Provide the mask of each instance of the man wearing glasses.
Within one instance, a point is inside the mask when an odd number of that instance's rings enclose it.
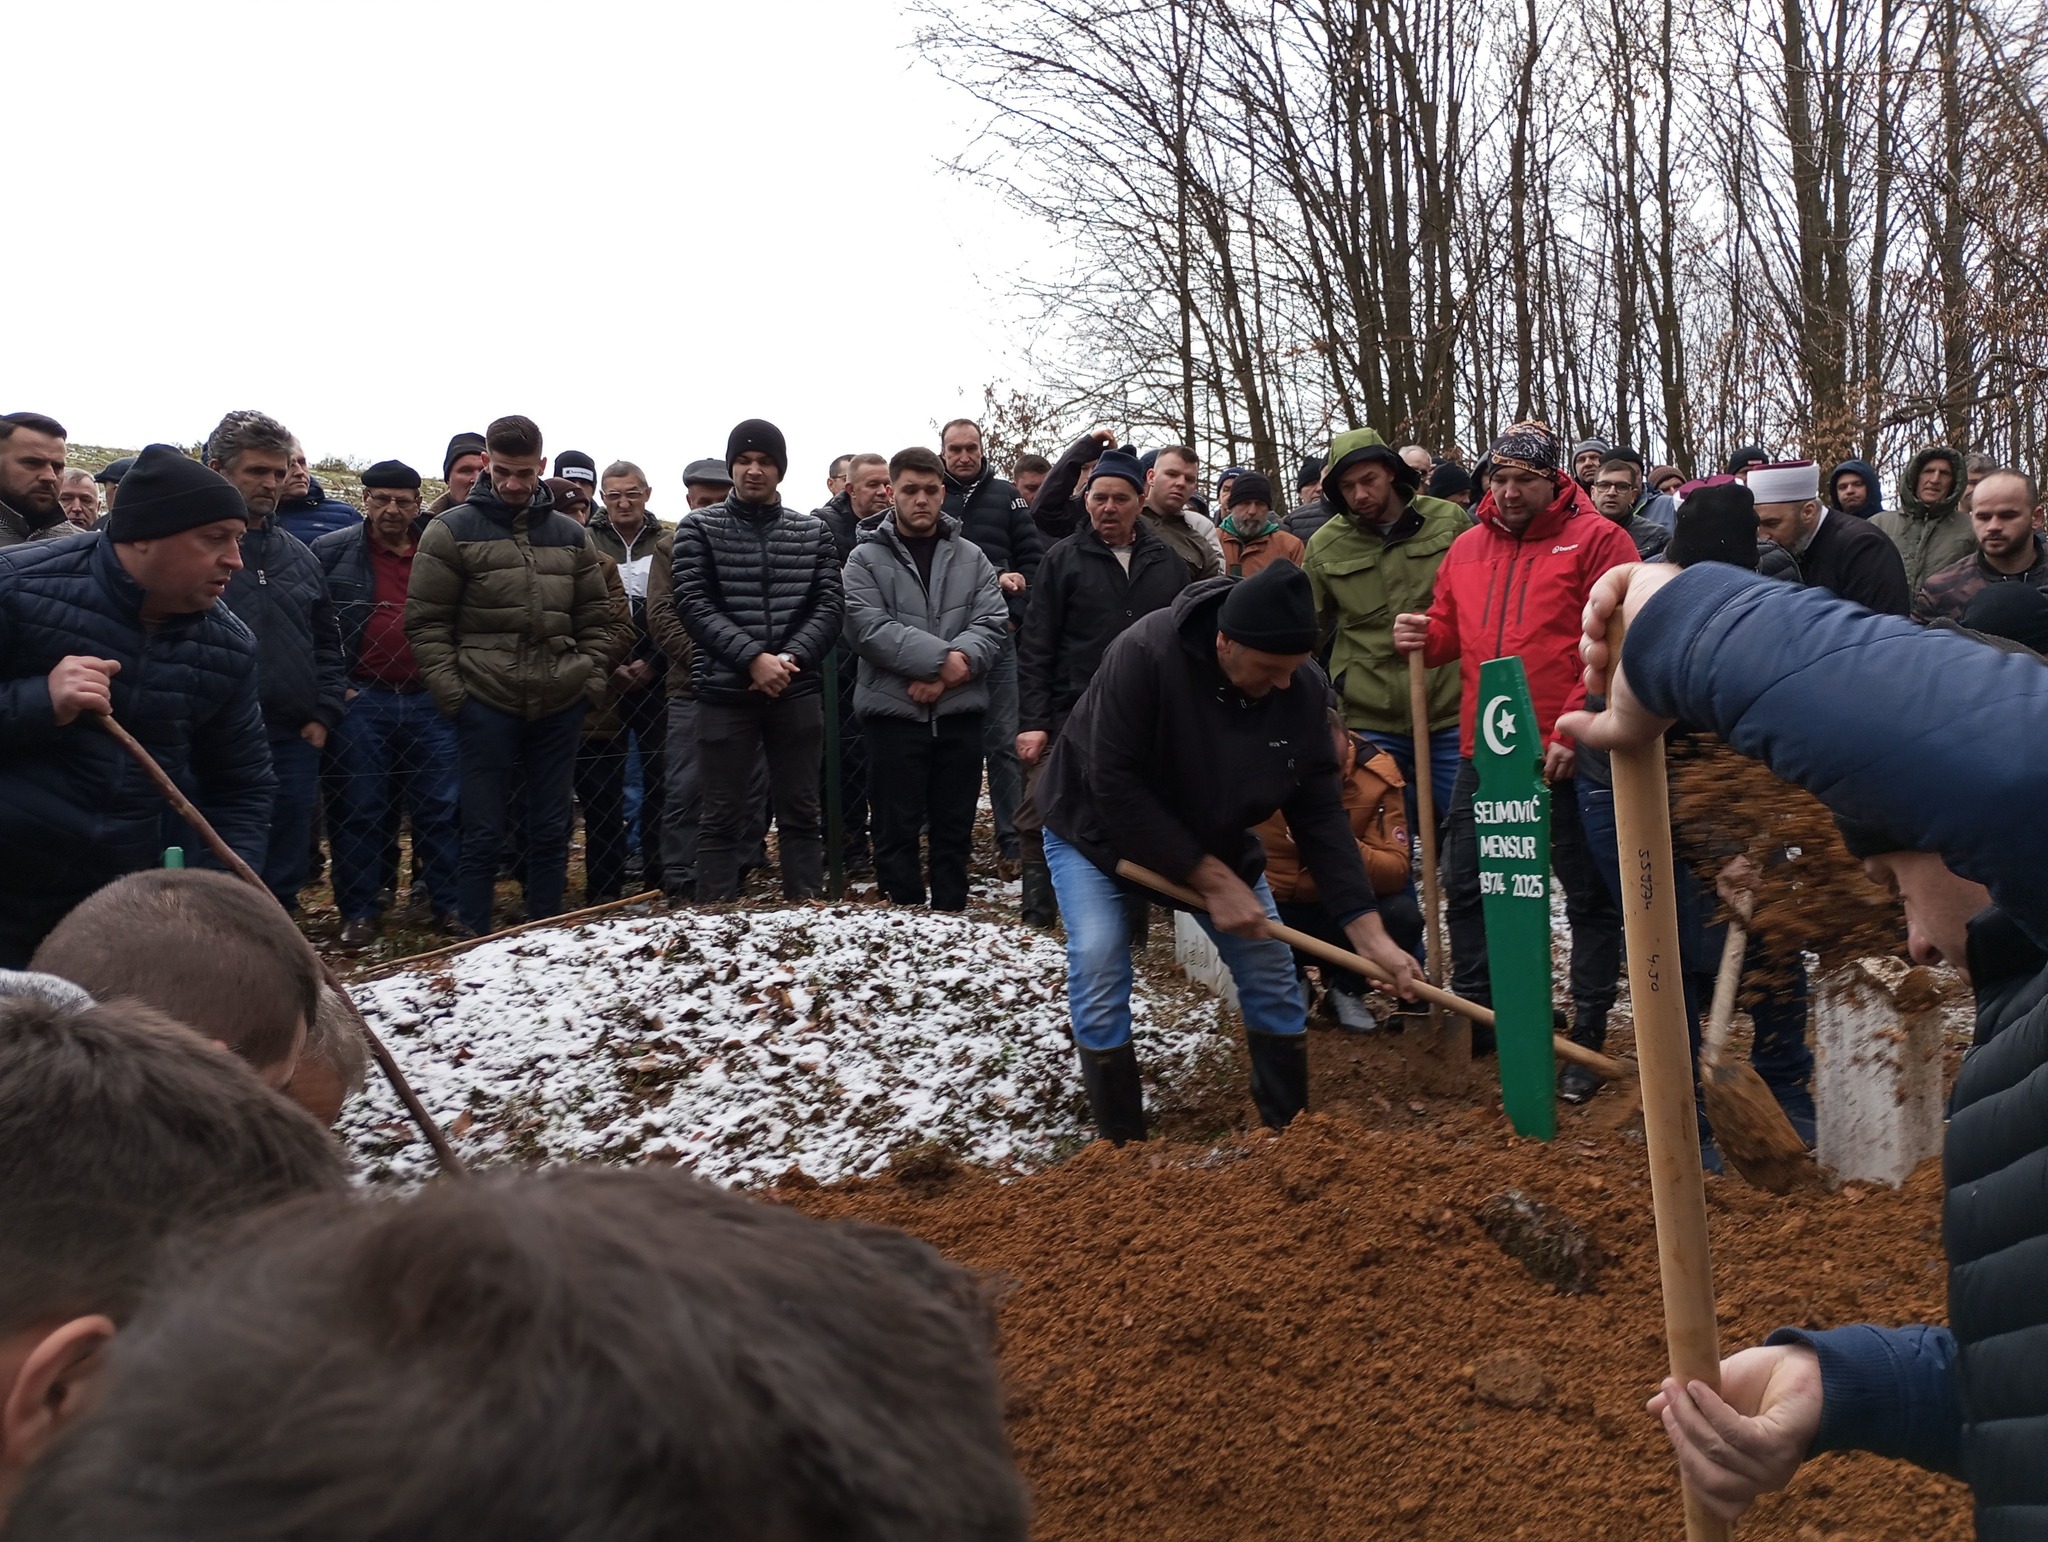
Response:
[[[338,774],[331,816],[334,885],[345,947],[363,947],[376,938],[382,918],[379,902],[394,782],[399,784],[412,825],[414,871],[429,896],[437,930],[455,931],[459,856],[458,749],[454,722],[440,713],[420,673],[402,625],[416,548],[415,524],[421,513],[421,476],[402,462],[384,461],[363,473],[365,517],[359,524],[321,536],[312,549],[324,569],[342,635],[349,676],[345,714],[331,741]]]

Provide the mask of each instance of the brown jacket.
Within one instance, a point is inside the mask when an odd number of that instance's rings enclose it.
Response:
[[[1412,858],[1403,795],[1405,781],[1391,756],[1380,750],[1363,762],[1358,761],[1355,740],[1341,794],[1373,889],[1382,895],[1399,892],[1410,879]],[[1304,868],[1282,813],[1276,812],[1255,830],[1266,851],[1266,876],[1277,903],[1314,903],[1320,898],[1313,876]]]
[[[1223,552],[1224,574],[1233,577],[1249,577],[1278,560],[1284,560],[1298,567],[1304,562],[1305,542],[1282,527],[1249,542],[1243,541],[1225,526],[1219,525],[1217,531]]]
[[[648,632],[670,661],[666,672],[667,694],[670,699],[694,699],[694,683],[692,671],[694,644],[673,603],[673,553],[674,531],[667,531],[659,538],[650,566],[646,610]]]
[[[602,568],[614,615],[614,648],[603,667],[607,683],[601,697],[594,701],[586,714],[581,734],[585,740],[608,741],[617,737],[625,728],[618,709],[619,687],[609,676],[630,657],[634,632],[629,601],[617,563],[603,551],[595,553]]]

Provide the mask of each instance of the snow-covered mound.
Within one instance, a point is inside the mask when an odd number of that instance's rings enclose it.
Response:
[[[868,907],[800,908],[767,911],[687,912],[538,930],[486,945],[424,970],[358,985],[355,998],[467,1161],[670,1161],[720,1183],[761,1184],[797,1166],[819,1181],[877,1172],[901,1147],[936,1140],[970,1161],[1031,1167],[1050,1160],[1087,1131],[1073,1050],[1066,1036],[1063,946],[1026,930],[924,911]],[[1148,996],[1142,984],[1133,1002],[1138,1044],[1157,1097],[1212,1084],[1230,1062],[1213,1007],[1189,1011]],[[432,1155],[374,1069],[368,1093],[345,1113],[341,1130],[371,1181],[419,1179],[432,1173]]]

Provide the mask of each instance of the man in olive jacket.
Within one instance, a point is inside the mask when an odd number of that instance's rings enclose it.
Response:
[[[1871,522],[1898,547],[1906,572],[1908,596],[1917,594],[1929,576],[1975,553],[1975,536],[1971,518],[1962,506],[1967,486],[1965,456],[1954,448],[1939,445],[1923,448],[1909,461],[1897,484],[1898,508],[1878,512]]]
[[[1420,475],[1371,429],[1352,429],[1333,439],[1321,488],[1332,517],[1311,536],[1302,562],[1317,608],[1319,633],[1348,725],[1393,755],[1412,788],[1415,774],[1408,664],[1391,643],[1394,616],[1429,609],[1438,568],[1451,544],[1472,521],[1452,502],[1418,494]],[[1459,753],[1459,667],[1455,662],[1427,671],[1431,770],[1438,816],[1450,809]]]
[[[606,688],[610,666],[630,648],[584,528],[555,509],[541,482],[547,468],[540,431],[528,418],[513,416],[494,421],[486,433],[487,468],[466,501],[429,524],[420,538],[408,590],[404,627],[416,662],[440,709],[456,722],[461,768],[462,858],[458,891],[459,919],[469,932],[490,931],[494,891],[515,772],[524,774],[526,793],[526,918],[559,914],[565,889],[573,774],[584,713]]]

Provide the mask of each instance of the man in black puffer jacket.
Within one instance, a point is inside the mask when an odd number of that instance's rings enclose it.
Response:
[[[277,523],[276,516],[297,442],[281,424],[258,411],[229,412],[207,439],[207,463],[241,493],[250,514],[241,549],[242,565],[222,599],[256,638],[259,682],[266,734],[277,781],[266,859],[259,871],[274,894],[292,911],[308,876],[312,826],[318,798],[321,753],[343,714],[347,676],[340,635],[323,568],[307,547]]]
[[[712,903],[737,898],[750,780],[758,750],[767,751],[785,894],[790,899],[816,898],[823,890],[823,838],[820,815],[823,726],[821,667],[839,634],[845,606],[837,549],[822,519],[784,507],[777,492],[789,464],[784,436],[772,423],[749,419],[732,430],[726,454],[734,489],[724,501],[704,509],[678,525],[673,546],[673,608],[695,644],[692,666],[698,710],[702,797],[697,897]]]
[[[23,968],[45,934],[80,900],[117,877],[162,863],[167,807],[155,784],[92,717],[110,711],[184,788],[230,845],[254,867],[262,868],[274,785],[258,699],[255,639],[217,600],[241,562],[238,543],[248,516],[241,498],[227,482],[168,446],[151,446],[127,475],[123,503],[104,528],[0,551],[0,852],[0,966]]]
[[[990,699],[984,723],[984,752],[1001,877],[1016,878],[1021,849],[1015,820],[1022,793],[1022,775],[1015,748],[1019,711],[1015,637],[1028,607],[1029,591],[1043,558],[1044,544],[1026,501],[1012,484],[995,476],[986,461],[981,430],[971,419],[955,419],[941,430],[946,486],[944,513],[960,523],[962,535],[981,550],[995,568],[1008,609],[1009,624],[999,657],[987,676]]]
[[[1708,561],[1695,566],[1627,565],[1604,576],[1591,592],[1583,651],[1604,672],[1610,611],[1619,607],[1629,620],[1623,666],[1602,714],[1566,713],[1559,730],[1601,750],[1648,745],[1676,718],[1702,728],[1826,799],[1868,875],[1900,896],[1916,962],[1948,961],[1977,992],[1977,1031],[1951,1090],[1943,1158],[1943,1243],[1949,1266],[1949,1325],[1788,1327],[1722,1363],[1720,1392],[1668,1380],[1653,1404],[1693,1489],[1719,1515],[1735,1518],[1761,1493],[1782,1488],[1809,1454],[1854,1448],[1901,1458],[1966,1479],[1976,1502],[1976,1536],[1990,1542],[2048,1540],[2048,1208],[2041,1203],[2048,1135],[2048,826],[2014,816],[2048,797],[2048,766],[2036,748],[2048,723],[2048,672],[2037,658],[1866,610],[1817,589],[1796,589]]]

